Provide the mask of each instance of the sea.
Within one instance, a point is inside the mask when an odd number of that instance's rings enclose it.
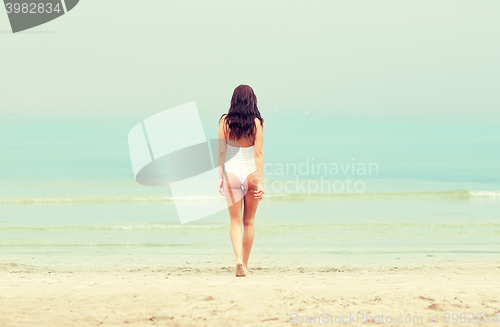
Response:
[[[355,117],[320,114],[311,111],[273,112],[264,115],[266,127],[264,139],[264,199],[260,202],[255,221],[255,240],[249,265],[315,265],[322,266],[435,264],[446,262],[487,262],[500,260],[500,124],[495,121],[420,117]],[[0,260],[31,265],[62,265],[89,267],[112,265],[130,267],[154,265],[211,266],[233,265],[234,256],[229,235],[229,216],[226,209],[188,223],[180,223],[175,201],[186,201],[200,210],[216,198],[185,194],[181,196],[173,194],[169,186],[144,186],[136,182],[128,148],[128,133],[139,121],[122,118],[52,118],[5,115],[0,118]],[[217,138],[218,113],[212,120],[202,121],[206,139]]]

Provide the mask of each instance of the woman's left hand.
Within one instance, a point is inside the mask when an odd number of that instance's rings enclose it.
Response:
[[[223,179],[221,178],[219,178],[218,186],[218,190],[221,195],[224,196],[225,196],[223,189]]]

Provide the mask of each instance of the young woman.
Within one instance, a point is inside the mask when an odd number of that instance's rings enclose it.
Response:
[[[258,204],[264,194],[262,182],[263,162],[263,145],[264,121],[257,107],[257,99],[251,87],[247,85],[239,85],[234,91],[231,101],[231,105],[227,114],[222,115],[219,122],[219,150],[218,155],[219,175],[218,188],[220,193],[226,197],[231,221],[230,235],[235,255],[236,265],[236,277],[245,276],[248,266],[248,261],[254,238],[254,219]],[[242,225],[245,227],[242,234]]]

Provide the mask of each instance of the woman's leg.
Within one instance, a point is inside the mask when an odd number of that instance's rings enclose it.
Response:
[[[245,189],[248,190],[244,196],[243,222],[244,228],[243,236],[242,255],[242,259],[243,265],[246,269],[248,266],[248,261],[253,243],[254,237],[254,224],[255,214],[258,206],[259,200],[255,199],[253,191],[257,191],[257,184],[252,182],[257,175],[257,171],[247,177],[247,179],[245,182]]]
[[[224,192],[227,201],[231,224],[230,231],[230,235],[235,255],[236,264],[242,264],[242,196],[241,181],[233,174],[228,171],[226,175],[228,180],[225,179],[224,186]]]

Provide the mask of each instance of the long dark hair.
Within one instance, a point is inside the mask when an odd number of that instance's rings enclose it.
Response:
[[[225,126],[229,131],[228,139],[237,140],[245,136],[253,142],[255,138],[256,125],[255,124],[255,118],[258,118],[263,125],[264,120],[261,116],[257,106],[257,98],[253,90],[250,86],[241,84],[235,88],[231,101],[231,105],[225,120]]]

